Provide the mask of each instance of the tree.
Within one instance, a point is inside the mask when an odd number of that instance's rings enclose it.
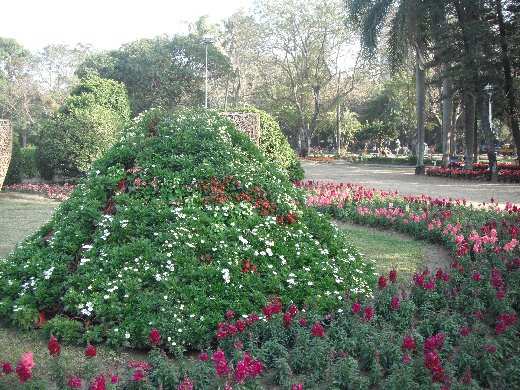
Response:
[[[98,77],[92,77],[83,81],[74,89],[57,112],[48,120],[44,124],[39,134],[37,156],[38,165],[41,176],[45,179],[50,180],[58,173],[74,177],[86,172],[93,160],[100,157],[104,152],[115,140],[117,135],[129,120],[130,110],[128,99],[124,85],[115,81],[102,79]]]
[[[182,36],[178,35],[173,37],[162,36],[152,39],[141,39],[131,43],[125,44],[118,50],[97,54],[86,59],[77,72],[80,77],[94,74],[121,82],[126,86],[129,96],[133,115],[135,115],[152,107],[161,107],[169,109],[179,105],[192,107],[201,106],[204,100],[204,88],[205,50],[204,43],[195,35]],[[208,69],[213,79],[225,78],[230,70],[228,59],[213,45],[208,45]]]
[[[349,92],[346,80],[337,93],[337,85],[341,68],[341,55],[350,41],[351,36],[344,24],[344,17],[341,13],[341,2],[334,0],[316,0],[312,1],[292,0],[281,3],[274,0],[264,0],[257,3],[256,15],[263,34],[261,38],[262,50],[266,67],[261,69],[262,89],[256,98],[265,104],[270,101],[272,105],[283,106],[285,110],[293,113],[292,117],[296,119],[300,142],[300,155],[307,156],[311,138],[319,127],[321,115],[335,109],[340,98]]]
[[[351,18],[361,29],[361,36],[362,44],[368,56],[372,56],[379,43],[378,41],[389,16],[388,48],[390,65],[395,69],[401,65],[410,51],[415,52],[416,94],[417,142],[417,162],[416,173],[424,174],[424,153],[425,115],[424,115],[426,91],[425,63],[424,54],[426,43],[426,25],[425,20],[426,4],[420,0],[400,1],[396,3],[392,0],[352,0],[347,2],[351,12]]]

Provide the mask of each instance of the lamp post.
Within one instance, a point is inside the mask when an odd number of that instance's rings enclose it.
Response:
[[[202,39],[205,45],[205,103],[204,107],[207,108],[208,106],[208,65],[207,67],[208,61],[208,44],[212,44],[216,41],[214,37],[209,35],[205,35]]]
[[[488,83],[484,88],[484,89],[488,94],[489,97],[488,102],[489,116],[488,114],[489,120],[489,126],[491,134],[492,134],[493,129],[492,120],[492,97],[493,87],[492,85]]]

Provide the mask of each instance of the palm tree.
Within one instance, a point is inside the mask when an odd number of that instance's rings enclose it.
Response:
[[[427,21],[425,17],[427,13],[425,8],[427,2],[418,0],[358,0],[352,0],[347,2],[352,20],[361,27],[361,40],[362,46],[368,56],[373,56],[378,46],[383,29],[387,23],[390,27],[387,39],[389,54],[390,67],[394,70],[404,63],[409,53],[414,51],[415,57],[417,120],[417,159],[416,174],[424,174],[424,158],[425,120],[425,100],[426,92],[424,51],[426,47],[426,31]]]

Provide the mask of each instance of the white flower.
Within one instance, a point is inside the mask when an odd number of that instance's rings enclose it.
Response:
[[[240,234],[239,238],[239,242],[240,241],[245,245],[247,245],[249,243],[247,239],[246,239],[242,236]]]
[[[266,250],[267,255],[270,257],[274,254],[273,253],[271,249],[271,248],[268,247]]]
[[[230,283],[230,277],[229,270],[227,268],[223,268],[225,269],[222,269],[223,278],[225,283],[228,284]]]
[[[53,272],[55,268],[56,267],[51,267],[51,268],[44,272],[44,277],[47,281],[49,279]]]
[[[125,338],[128,339],[130,338],[130,333],[128,332],[125,333]]]

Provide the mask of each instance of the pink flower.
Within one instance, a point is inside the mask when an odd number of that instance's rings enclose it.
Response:
[[[82,389],[82,383],[80,379],[75,376],[73,376],[68,380],[67,385],[67,387],[76,388],[80,389],[81,387]]]
[[[89,344],[90,345],[87,345],[85,352],[85,356],[89,358],[94,357],[97,355],[97,351],[96,351],[95,347]]]
[[[194,388],[194,382],[187,378],[188,379],[186,379],[178,385],[177,390],[193,390]]]
[[[61,350],[61,348],[57,340],[54,336],[51,336],[51,337],[48,343],[48,349],[51,356],[57,356],[60,354]]]
[[[160,333],[158,329],[154,328],[150,331],[149,336],[149,342],[154,345],[156,345],[160,343],[161,339]]]
[[[120,379],[119,376],[114,374],[115,375],[111,375],[111,384],[116,384],[118,383]]]
[[[21,384],[26,381],[30,380],[31,376],[32,369],[34,365],[33,355],[32,350],[22,355],[21,359],[16,368],[16,372],[19,378]]]
[[[233,310],[229,309],[228,311],[227,309],[225,316],[228,321],[232,321],[233,320],[235,316],[235,312]]]
[[[390,305],[392,310],[396,311],[400,309],[400,301],[398,297],[393,297],[392,296]]]
[[[298,383],[297,384],[293,384],[291,387],[291,390],[304,390],[303,385]]]
[[[239,332],[243,332],[245,329],[246,323],[244,321],[240,320],[236,322],[235,325]]]
[[[315,337],[323,337],[324,335],[324,329],[319,322],[317,322],[312,326],[311,331],[312,335]]]
[[[207,361],[209,357],[207,353],[202,352],[202,353],[199,354],[198,359],[201,361]]]

